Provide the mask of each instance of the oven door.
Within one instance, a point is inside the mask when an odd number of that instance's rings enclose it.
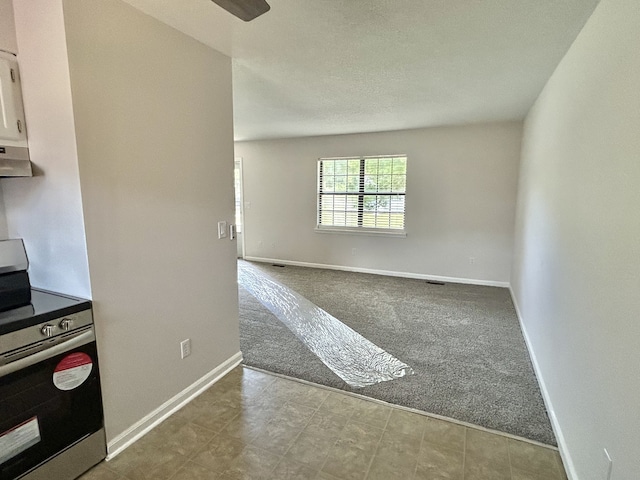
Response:
[[[13,480],[19,478],[103,428],[103,415],[95,337],[92,328],[59,344],[0,367],[0,480]]]

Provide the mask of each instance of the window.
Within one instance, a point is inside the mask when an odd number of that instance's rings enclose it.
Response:
[[[405,226],[405,204],[407,157],[403,155],[389,156],[334,158],[322,158],[318,160],[318,212],[317,225],[319,230],[340,230],[403,234]]]

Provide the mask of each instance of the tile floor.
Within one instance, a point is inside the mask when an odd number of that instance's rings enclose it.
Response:
[[[313,479],[324,480],[397,479],[436,480],[566,480],[557,451],[505,437],[292,381],[239,366],[204,393],[112,460],[101,464],[83,476],[80,480],[151,480]]]

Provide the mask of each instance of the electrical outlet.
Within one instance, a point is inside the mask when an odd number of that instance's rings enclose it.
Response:
[[[469,257],[469,262],[471,265],[475,264],[475,259],[476,261],[475,257]]]
[[[183,340],[180,344],[181,354],[181,359],[183,359],[187,357],[191,354],[191,340],[189,339],[185,339],[187,340]]]
[[[352,248],[351,250],[351,254],[352,256],[356,256],[357,254],[357,248]]]
[[[603,449],[606,462],[605,470],[604,471],[605,473],[604,480],[611,480],[612,470],[612,460],[610,455],[607,449],[605,448]]]

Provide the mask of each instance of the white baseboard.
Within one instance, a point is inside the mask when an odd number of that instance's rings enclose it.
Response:
[[[569,480],[579,480],[560,425],[557,419],[550,396],[547,388],[532,344],[528,335],[518,303],[511,286],[508,286],[517,315],[523,335],[533,366],[541,391],[544,403],[550,418],[551,425],[557,440],[559,452],[562,458],[568,479]]]
[[[335,270],[379,275],[406,278],[437,281],[449,283],[455,283],[508,288],[510,282],[504,282],[463,278],[423,274],[407,272],[402,272],[383,270],[336,265],[313,263],[287,260],[248,256],[244,256],[244,260],[265,263],[272,263],[296,266]]]
[[[107,446],[107,461],[112,459],[172,414],[181,408],[203,392],[242,362],[242,353],[238,352],[214,369],[183,390],[110,441]]]

